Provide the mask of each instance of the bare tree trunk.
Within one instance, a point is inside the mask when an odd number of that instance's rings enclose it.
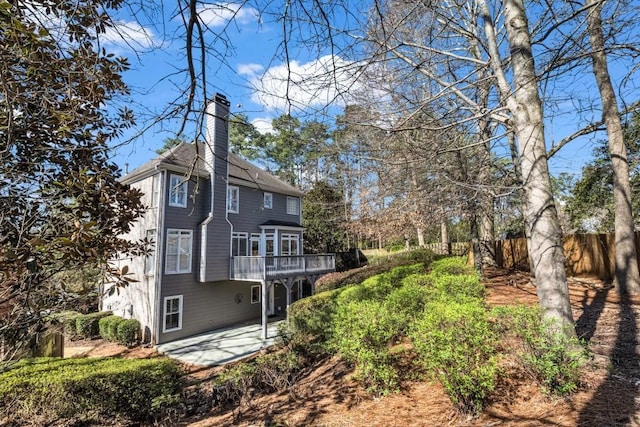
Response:
[[[445,218],[443,214],[443,216],[440,227],[441,231],[441,245],[442,253],[446,255],[450,255],[449,246],[449,239],[448,232],[446,216]]]
[[[423,247],[425,246],[424,231],[421,227],[418,227],[416,230],[418,241],[418,245],[419,247]]]
[[[620,294],[640,294],[640,280],[635,243],[634,223],[631,202],[631,189],[629,179],[629,168],[623,131],[615,94],[610,77],[604,43],[601,14],[602,8],[602,0],[585,0],[585,5],[590,7],[588,15],[587,25],[592,51],[591,55],[593,70],[601,96],[603,120],[606,126],[608,137],[608,145],[612,163],[613,175],[613,187],[615,211],[615,274],[616,288]]]
[[[483,17],[491,59],[491,66],[496,75],[501,94],[511,112],[518,142],[518,149],[525,199],[525,222],[528,229],[531,243],[529,249],[533,263],[538,299],[545,316],[559,322],[559,326],[564,333],[573,335],[573,321],[565,271],[561,229],[559,223],[552,193],[547,161],[543,124],[542,104],[539,96],[527,19],[522,0],[504,0],[505,23],[511,54],[514,88],[513,93],[502,68],[495,35],[495,27],[485,0],[482,0]]]

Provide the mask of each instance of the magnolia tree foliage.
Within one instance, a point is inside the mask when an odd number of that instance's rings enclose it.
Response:
[[[128,68],[126,60],[109,54],[99,48],[99,37],[110,24],[107,9],[119,6],[117,1],[0,1],[0,359],[8,359],[20,352],[26,340],[41,327],[44,316],[65,308],[68,293],[54,278],[62,272],[95,266],[122,279],[121,271],[109,268],[108,261],[120,253],[142,251],[143,245],[128,242],[120,237],[143,211],[139,192],[117,181],[120,171],[109,159],[107,143],[134,122],[129,110],[108,108],[111,101],[128,93],[120,75]]]

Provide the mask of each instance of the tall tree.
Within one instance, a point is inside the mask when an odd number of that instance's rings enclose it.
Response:
[[[230,120],[229,145],[231,151],[244,157],[250,160],[254,160],[260,157],[261,153],[261,148],[264,147],[264,137],[249,120],[247,115],[243,114],[233,114]]]
[[[126,109],[108,109],[109,102],[128,93],[120,76],[128,67],[126,60],[112,56],[99,47],[99,37],[111,24],[108,11],[119,2],[95,1],[54,2],[33,0],[21,2],[0,1],[0,346],[0,359],[9,359],[22,350],[30,337],[41,328],[44,315],[64,309],[65,297],[51,280],[59,273],[93,266],[117,273],[108,267],[108,261],[121,252],[140,251],[144,248],[121,238],[144,208],[140,201],[141,193],[118,182],[119,169],[109,161],[108,142],[133,123],[132,113]]]
[[[523,1],[519,0],[504,0],[504,19],[507,39],[510,50],[510,63],[513,74],[513,85],[509,84],[500,55],[495,23],[486,0],[481,0],[481,10],[490,56],[490,64],[497,78],[499,90],[512,116],[512,125],[517,138],[519,163],[521,172],[525,199],[524,203],[525,219],[530,245],[529,250],[538,298],[545,315],[559,322],[559,327],[569,334],[573,334],[573,318],[569,299],[562,242],[562,233],[555,208],[547,162],[542,105],[539,95],[528,21]]]
[[[637,259],[635,232],[631,201],[632,197],[629,176],[629,168],[623,130],[617,103],[617,98],[611,80],[605,46],[602,24],[602,0],[585,0],[585,5],[588,9],[587,25],[591,47],[591,55],[593,71],[599,90],[602,102],[602,116],[607,130],[609,151],[611,158],[613,174],[613,190],[615,209],[615,279],[618,292],[622,294],[640,294],[640,276]]]
[[[306,229],[304,243],[305,253],[330,253],[344,250],[346,245],[345,234],[345,228],[346,222],[341,210],[343,203],[342,194],[324,181],[316,181],[311,190],[307,192],[303,198],[303,225]]]

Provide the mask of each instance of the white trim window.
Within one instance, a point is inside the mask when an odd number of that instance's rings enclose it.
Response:
[[[164,297],[163,326],[163,333],[181,330],[182,328],[183,300],[182,294],[177,296]]]
[[[260,256],[262,252],[261,243],[261,234],[257,234],[253,233],[255,234],[251,234],[250,243],[250,256]]]
[[[286,208],[287,214],[295,215],[299,215],[300,213],[300,199],[296,197],[287,197],[287,203]]]
[[[231,256],[247,256],[248,249],[247,244],[248,238],[248,234],[244,232],[233,232],[232,235],[232,251]]]
[[[169,202],[169,206],[176,207],[183,207],[183,208],[187,206],[187,200],[188,182],[181,176],[172,174],[170,177],[170,185]]]
[[[147,229],[145,239],[150,243],[149,251],[145,259],[144,271],[145,275],[153,275],[155,271],[156,257],[156,229]]]
[[[162,173],[158,173],[152,176],[152,182],[151,205],[151,207],[155,208],[159,206],[160,194],[161,181]]]
[[[251,288],[251,304],[257,304],[261,302],[261,286],[259,285],[252,285]]]
[[[299,250],[299,236],[296,234],[282,234],[281,239],[281,256],[295,256],[299,255],[298,248]]]
[[[263,205],[264,209],[272,209],[273,203],[273,194],[271,193],[265,192],[264,195],[263,201]]]
[[[275,256],[275,236],[273,233],[269,233],[265,235],[265,256]]]
[[[239,188],[235,186],[227,186],[227,213],[239,213]]]
[[[192,254],[193,230],[173,229],[167,229],[167,236],[165,270],[165,274],[182,274],[191,272],[192,264]]]

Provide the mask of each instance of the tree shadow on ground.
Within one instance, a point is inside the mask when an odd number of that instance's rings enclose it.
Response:
[[[620,296],[615,342],[609,355],[610,364],[608,377],[599,385],[592,398],[584,407],[580,414],[578,426],[611,426],[634,425],[634,416],[638,407],[636,400],[639,394],[636,384],[640,375],[640,357],[636,350],[637,337],[638,331],[636,314],[631,301],[628,296]],[[592,318],[587,317],[584,322],[578,321],[576,327],[578,334],[589,340],[593,337],[596,322],[603,309],[606,298],[605,294],[601,298],[596,298],[593,302],[593,311],[590,315],[596,317]]]

